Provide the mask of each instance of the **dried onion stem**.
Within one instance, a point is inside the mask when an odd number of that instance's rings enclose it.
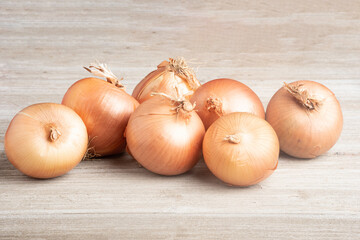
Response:
[[[61,135],[61,132],[53,126],[51,127],[50,128],[50,133],[49,138],[51,142],[55,142]]]
[[[95,76],[106,78],[107,81],[115,86],[120,88],[124,88],[124,84],[123,86],[120,82],[124,78],[118,79],[115,74],[113,74],[106,64],[101,63],[97,62],[96,64],[93,64],[88,67],[84,67],[85,71],[86,70]]]
[[[231,135],[227,135],[224,139],[224,140],[230,142],[228,143],[232,143],[237,144],[241,142],[239,141],[241,141],[239,136],[235,134]]]
[[[299,84],[293,84],[291,85],[284,82],[284,88],[301,104],[309,110],[318,110],[322,103],[322,100],[318,99],[314,96],[311,95],[307,89],[302,88],[303,84],[297,83]]]
[[[214,112],[220,117],[224,115],[223,104],[221,99],[219,98],[214,97],[210,97],[206,100],[206,104],[207,110],[211,112],[212,111]]]
[[[200,86],[200,84],[198,80],[196,79],[195,74],[193,69],[188,66],[184,58],[180,57],[176,58],[169,58],[169,65],[168,65],[171,70],[177,73],[180,77],[184,78],[191,87],[192,88],[195,90]]]
[[[182,113],[186,119],[187,119],[192,116],[189,113],[193,111],[195,109],[196,103],[192,104],[191,103],[190,101],[186,100],[185,96],[179,96],[176,98],[167,94],[163,93],[153,93],[150,95],[155,96],[160,96],[170,100],[171,104],[175,106],[171,109],[177,113]]]

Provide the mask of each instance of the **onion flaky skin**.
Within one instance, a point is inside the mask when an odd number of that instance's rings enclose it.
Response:
[[[266,113],[266,120],[273,126],[279,138],[281,150],[289,155],[300,158],[314,158],[328,151],[337,141],[341,133],[343,124],[343,118],[340,105],[333,92],[323,85],[313,81],[302,80],[286,84],[276,92],[269,102]]]
[[[132,95],[135,98],[141,103],[151,98],[151,94],[154,92],[161,92],[173,97],[177,97],[178,95],[185,96],[189,99],[200,85],[200,83],[197,79],[195,73],[193,69],[189,67],[183,58],[175,58],[177,59],[170,58],[169,61],[164,61],[157,66],[157,69],[148,74],[135,88]]]

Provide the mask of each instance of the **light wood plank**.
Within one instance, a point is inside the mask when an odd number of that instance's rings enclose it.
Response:
[[[283,0],[263,1],[94,1],[13,1],[0,1],[0,239],[241,239],[360,239],[360,123],[358,119],[360,115],[360,2],[355,0],[287,1]],[[96,59],[107,62],[115,73],[124,76],[129,94],[143,77],[165,58],[183,55],[197,70],[197,76],[203,82],[222,76],[237,79],[250,86],[259,96],[265,106],[283,81],[307,79],[321,82],[334,91],[342,106],[344,117],[344,129],[338,143],[326,154],[314,160],[298,160],[282,154],[278,168],[271,177],[257,185],[247,188],[232,188],[223,184],[212,175],[202,161],[189,172],[180,176],[166,177],[155,175],[140,167],[126,154],[99,160],[83,162],[68,174],[52,180],[35,180],[22,175],[7,161],[3,145],[5,132],[12,117],[24,107],[39,102],[60,102],[68,87],[75,81],[89,75],[81,68]]]

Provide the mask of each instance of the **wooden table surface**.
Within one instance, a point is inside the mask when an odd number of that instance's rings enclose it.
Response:
[[[271,239],[360,239],[360,1],[320,0],[289,1],[285,0],[265,1],[97,1],[93,0],[79,1],[23,1],[1,0],[0,8],[0,239]],[[235,188],[224,185],[211,174],[202,160],[188,173],[173,177],[155,175],[138,166],[132,158],[125,154],[108,158],[82,162],[68,174],[51,180],[37,180],[24,176],[9,163],[4,152],[4,135],[10,121],[16,113],[28,105],[40,102],[60,102],[68,87],[77,80],[90,75],[81,68],[96,59],[107,62],[115,74],[123,76],[129,94],[139,81],[162,61],[173,56],[184,56],[197,70],[197,76],[202,82],[221,77],[234,78],[250,86],[259,96],[265,106],[282,83],[303,79],[315,80],[328,86],[336,95],[342,106],[344,118],[344,128],[338,143],[327,153],[313,160],[300,160],[281,154],[278,168],[271,177],[257,185],[246,188]]]

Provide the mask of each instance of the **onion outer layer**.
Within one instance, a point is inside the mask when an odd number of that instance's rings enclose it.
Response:
[[[111,72],[104,64],[98,67],[92,66],[86,69],[95,75],[105,77],[107,81],[96,78],[88,78],[82,79],[74,83],[68,90],[61,103],[71,108],[80,116],[86,125],[90,141],[89,146],[90,147],[88,157],[93,157],[104,156],[124,152],[126,144],[124,133],[130,116],[138,105],[138,103],[131,95],[127,94],[117,78]]]
[[[263,106],[259,98],[249,87],[242,83],[235,80],[223,78],[224,79],[216,79],[208,82],[199,87],[191,98],[191,102],[196,104],[196,110],[203,122],[206,129],[208,129],[210,125],[220,117],[226,114],[234,112],[249,112],[261,118],[265,119],[265,114]]]
[[[221,117],[213,123],[207,131],[204,138],[203,145],[203,153],[205,162],[212,173],[222,181],[231,185],[240,186],[247,186],[255,184],[263,180],[273,173],[273,171],[277,168],[279,152],[279,143],[275,132],[269,124],[264,120],[250,113],[231,113]]]
[[[5,151],[9,161],[19,170],[29,176],[37,178],[50,178],[59,176],[64,174],[76,166],[82,159],[87,149],[88,139],[86,128],[80,117],[71,109],[63,105],[52,103],[33,104],[19,112],[12,120],[5,135]]]
[[[267,107],[266,115],[266,119],[273,127],[279,138],[281,150],[292,156],[300,158],[313,158],[322,154],[329,150],[337,141],[342,131],[343,119],[340,105],[334,94],[328,88],[318,82],[302,80],[304,81],[298,81],[285,85],[277,91],[271,99]]]
[[[126,130],[127,146],[133,157],[145,168],[155,173],[165,175],[177,175],[185,172],[191,169],[199,160],[201,153],[201,147],[203,138],[205,131],[201,120],[191,106],[190,102],[170,100],[161,96],[155,96],[140,105],[131,116]]]
[[[169,61],[164,61],[158,65],[157,69],[148,74],[135,88],[132,95],[135,98],[141,103],[151,98],[151,94],[154,92],[161,92],[173,97],[177,97],[178,95],[190,98],[191,96],[200,85],[200,82],[198,81],[192,68],[189,67],[183,58],[169,58]]]

